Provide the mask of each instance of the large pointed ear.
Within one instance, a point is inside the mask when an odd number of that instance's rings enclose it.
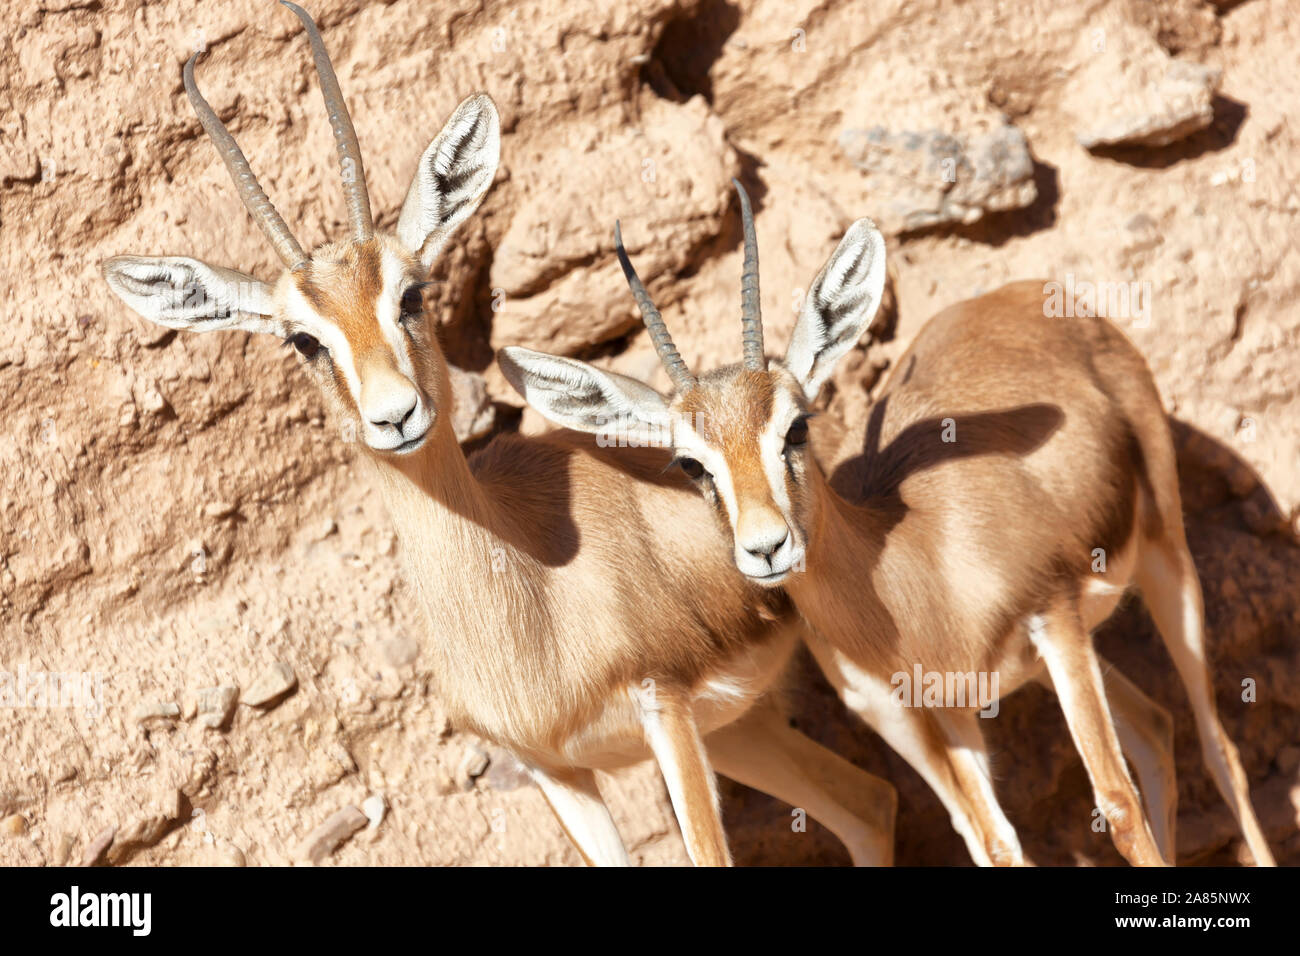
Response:
[[[137,313],[149,320],[169,328],[194,331],[233,329],[284,335],[282,324],[275,319],[271,290],[266,284],[242,272],[211,266],[192,258],[119,256],[103,263],[103,273],[112,291]]]
[[[836,363],[856,342],[871,322],[881,302],[885,280],[885,241],[872,221],[864,217],[851,226],[809,289],[791,337],[784,364],[800,382],[808,400],[813,400]]]
[[[420,257],[426,269],[432,266],[447,238],[477,207],[491,184],[498,165],[500,148],[500,125],[496,108],[490,97],[481,93],[470,97],[460,104],[444,128],[422,155],[402,208],[397,228],[397,236],[409,250]]]
[[[498,352],[498,361],[506,378],[528,403],[551,422],[571,429],[607,436],[634,446],[671,446],[670,416],[666,401],[657,391],[634,379],[615,373],[601,370],[581,361],[553,356],[520,347],[507,347]]]

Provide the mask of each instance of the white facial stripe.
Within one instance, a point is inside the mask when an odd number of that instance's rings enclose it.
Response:
[[[732,477],[729,468],[721,456],[717,456],[719,463],[716,470],[709,468],[714,477],[714,483],[716,491],[724,504],[734,539],[736,532],[736,523],[738,519],[738,506]]]
[[[318,315],[296,285],[289,284],[287,310],[292,323],[310,333],[328,349],[335,365],[342,373],[354,401],[359,405],[360,399],[360,381],[356,370],[354,357],[349,343],[337,325]]]
[[[786,480],[786,464],[784,456],[785,438],[791,424],[799,414],[800,409],[786,389],[778,388],[775,392],[771,417],[760,436],[760,457],[774,502],[788,523],[793,526],[791,507]]]
[[[381,288],[376,305],[376,314],[381,328],[396,360],[399,371],[413,382],[416,378],[413,358],[409,350],[410,342],[398,322],[401,295],[409,283],[401,259],[391,249],[381,249]]]
[[[687,420],[685,416],[674,416],[673,443],[678,456],[696,458],[712,476],[715,489],[725,506],[734,536],[737,513],[734,486],[729,468],[723,455],[712,447]]]

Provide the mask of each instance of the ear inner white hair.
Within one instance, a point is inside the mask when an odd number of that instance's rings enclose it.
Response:
[[[498,361],[506,378],[525,400],[555,424],[590,433],[620,433],[642,444],[668,444],[671,439],[667,402],[655,390],[631,378],[599,369],[578,360],[553,356],[520,347],[506,347],[498,355]]]
[[[499,161],[500,143],[500,122],[495,106],[487,95],[477,94],[462,102],[444,128],[423,153],[402,208],[396,233],[406,247],[419,256],[427,268],[431,267],[447,238],[475,209],[491,184]]]
[[[118,256],[104,262],[103,272],[110,287],[125,303],[145,317],[168,328],[204,331],[230,329],[283,334],[283,325],[273,317],[274,307],[269,287],[252,277],[234,270],[210,266],[192,258]]]
[[[809,289],[791,337],[784,364],[801,383],[808,401],[814,399],[839,358],[852,347],[870,324],[881,301],[885,280],[885,242],[871,220],[863,218],[852,225]]]

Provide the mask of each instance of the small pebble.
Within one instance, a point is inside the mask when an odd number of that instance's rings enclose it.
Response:
[[[220,852],[218,859],[218,865],[225,867],[242,867],[246,866],[246,857],[242,850],[238,847],[231,844],[223,847]]]
[[[379,648],[385,661],[391,666],[399,669],[415,662],[419,653],[419,644],[414,640],[405,636],[398,636],[380,641]]]
[[[118,827],[110,825],[98,833],[86,848],[83,854],[82,861],[82,866],[92,866],[99,862],[111,845],[116,835]]]
[[[180,717],[181,711],[180,706],[173,701],[163,702],[143,703],[137,707],[133,713],[133,718],[136,723],[141,723],[151,720],[175,720]]]
[[[490,761],[489,755],[479,747],[470,744],[466,749],[458,768],[458,775],[461,788],[467,790],[474,788],[476,779],[482,775],[488,768]]]
[[[205,504],[202,510],[204,515],[215,518],[222,518],[227,517],[234,513],[237,509],[237,504],[229,501],[216,501]]]
[[[378,829],[385,815],[387,807],[385,797],[381,794],[376,794],[367,798],[362,804],[361,808],[369,823],[368,830],[373,831]]]
[[[238,701],[240,688],[231,684],[200,689],[197,698],[197,711],[200,724],[211,729],[221,729],[227,725]]]
[[[273,703],[293,689],[297,683],[296,676],[291,666],[283,662],[276,662],[256,679],[243,694],[242,702],[248,705],[258,707],[265,706]]]
[[[348,805],[337,812],[308,835],[296,849],[293,855],[297,860],[318,863],[334,851],[351,836],[367,824],[367,817],[361,810],[352,805]]]

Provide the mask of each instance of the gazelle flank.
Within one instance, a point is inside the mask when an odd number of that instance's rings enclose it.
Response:
[[[868,329],[884,288],[885,242],[869,219],[854,222],[809,289],[783,360],[766,359],[759,312],[757,242],[748,198],[737,183],[745,235],[743,363],[693,376],[624,255],[624,270],[676,390],[668,397],[587,365],[511,348],[501,360],[529,402],[554,421],[580,429],[613,414],[671,427],[676,455],[730,532],[737,566],[760,586],[782,583],[809,624],[808,645],[839,694],[935,789],[977,863],[1026,863],[1015,832],[998,803],[975,706],[903,707],[891,700],[891,676],[914,670],[997,675],[1002,696],[1033,680],[1055,689],[1114,844],[1134,864],[1174,863],[1176,800],[1170,715],[1098,655],[1090,637],[1131,585],[1138,585],[1191,700],[1205,760],[1258,865],[1274,862],[1253,810],[1239,755],[1219,722],[1206,656],[1201,590],[1185,537],[1172,439],[1156,387],[1140,353],[1103,318],[1045,319],[1041,281],[1017,283],[943,311],[926,324],[891,374],[865,420],[851,423],[840,446],[807,412],[836,363]],[[1110,558],[1103,573],[1092,570],[1097,548]],[[1124,758],[1136,771],[1142,800]]]
[[[840,836],[857,864],[891,862],[894,790],[791,729],[766,695],[797,644],[799,622],[781,596],[758,590],[734,569],[724,535],[693,532],[710,521],[710,509],[677,474],[665,474],[666,453],[653,448],[627,457],[590,448],[585,436],[499,437],[468,460],[453,434],[448,366],[422,302],[421,286],[452,233],[479,205],[494,178],[499,158],[500,126],[492,100],[482,94],[466,99],[420,157],[394,233],[374,229],[359,145],[321,36],[305,10],[288,3],[307,31],[339,154],[351,235],[306,253],[262,191],[244,155],[196,88],[193,58],[184,68],[185,87],[199,118],[227,165],[245,205],[286,267],[272,283],[188,257],[117,257],[103,265],[110,287],[139,314],[166,327],[194,331],[237,330],[275,335],[292,343],[341,422],[355,424],[401,544],[407,578],[428,619],[421,646],[453,722],[512,751],[526,765],[585,861],[626,864],[628,856],[593,774],[654,756],[663,771],[691,860],[712,865],[731,861],[718,811],[713,769],[806,810]]]

